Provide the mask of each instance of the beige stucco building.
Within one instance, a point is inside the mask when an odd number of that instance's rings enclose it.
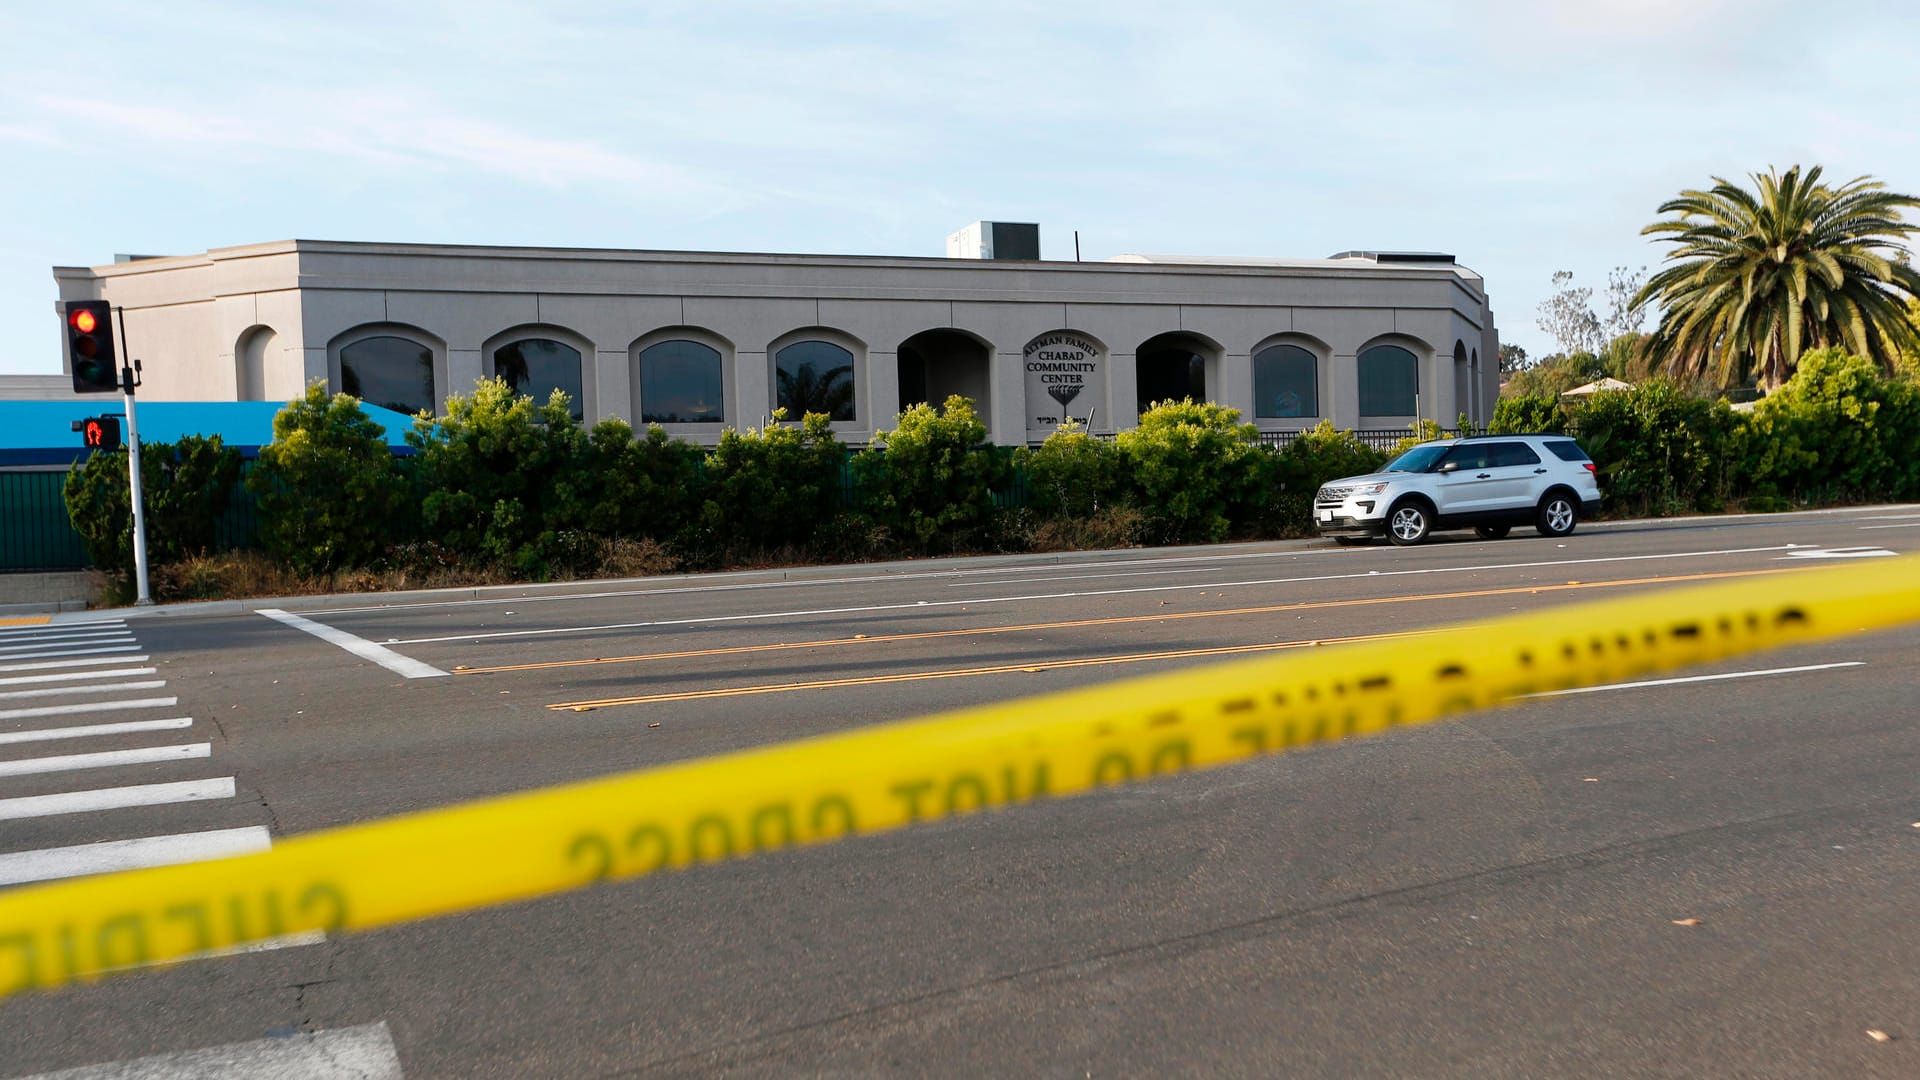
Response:
[[[661,422],[671,433],[710,443],[723,428],[759,426],[780,405],[831,412],[843,440],[862,443],[908,404],[960,392],[974,399],[996,443],[1035,442],[1066,416],[1108,432],[1133,425],[1142,402],[1189,395],[1233,406],[1266,431],[1296,430],[1329,418],[1340,428],[1400,428],[1424,418],[1487,420],[1497,391],[1497,335],[1482,278],[1443,255],[1357,252],[1318,261],[1123,256],[1106,262],[910,257],[869,257],[283,241],[54,271],[61,299],[105,298],[122,309],[130,351],[144,362],[143,396],[164,400],[286,400],[314,379],[410,411],[502,373],[539,398],[556,385],[573,395],[584,418]]]

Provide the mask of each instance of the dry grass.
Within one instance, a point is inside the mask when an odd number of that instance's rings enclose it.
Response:
[[[1099,550],[1140,546],[1145,533],[1146,516],[1135,507],[1115,506],[1102,509],[1085,518],[1052,518],[1037,522],[1027,531],[1028,549],[1038,552]]]
[[[154,568],[149,582],[156,600],[185,601],[512,585],[526,580],[505,567],[433,565],[375,570],[357,569],[310,575],[298,574],[258,551],[233,551],[195,557]],[[679,570],[679,562],[664,546],[653,540],[612,539],[600,542],[595,565],[589,573],[562,575],[558,579],[655,576]],[[109,604],[123,599],[115,594],[127,590],[110,585],[103,591]]]

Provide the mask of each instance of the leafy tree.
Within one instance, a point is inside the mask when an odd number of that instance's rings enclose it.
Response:
[[[711,562],[731,552],[805,547],[822,524],[831,521],[842,502],[842,473],[846,463],[846,448],[834,437],[827,414],[809,412],[797,426],[786,422],[786,410],[776,408],[766,429],[726,430],[706,458],[704,495],[698,516],[698,540],[705,550],[692,553],[699,562]]]
[[[1516,373],[1529,367],[1529,358],[1525,349],[1514,343],[1502,343],[1498,349],[1499,373],[1503,375]]]
[[[1758,403],[1753,411],[1746,469],[1760,491],[1826,502],[1841,499],[1908,499],[1920,494],[1920,460],[1913,451],[1920,443],[1920,388],[1904,381],[1886,381],[1873,361],[1832,348],[1803,353],[1794,375],[1783,387]]]
[[[1575,412],[1580,441],[1598,466],[1603,494],[1610,509],[1634,513],[1666,513],[1716,509],[1732,489],[1735,479],[1730,448],[1741,418],[1723,402],[1710,402],[1661,377],[1630,389],[1596,394]]]
[[[1501,388],[1501,397],[1548,397],[1556,399],[1566,391],[1604,377],[1608,374],[1606,362],[1592,353],[1579,353],[1570,355],[1558,354],[1542,359],[1531,367],[1512,376]]]
[[[1160,402],[1141,414],[1137,428],[1118,434],[1116,445],[1127,464],[1140,506],[1149,514],[1158,539],[1164,542],[1217,541],[1227,536],[1235,516],[1244,513],[1263,499],[1256,426],[1238,423],[1239,411],[1213,403],[1197,403],[1187,400]]]
[[[1493,433],[1524,433],[1559,432],[1565,429],[1566,417],[1557,395],[1533,395],[1529,396],[1503,396],[1497,401],[1489,431]]]
[[[546,404],[536,407],[529,396],[516,394],[504,378],[481,378],[472,395],[450,395],[444,418],[417,417],[407,439],[419,453],[415,473],[422,495],[419,506],[424,531],[463,557],[512,566],[521,572],[543,577],[582,554],[575,538],[561,534],[576,531],[581,485],[589,479],[582,462],[585,439],[564,392],[556,390]]]
[[[156,565],[209,551],[214,544],[216,520],[228,504],[241,466],[238,452],[223,445],[219,437],[184,436],[176,443],[141,441],[141,472],[149,562]],[[71,521],[84,542],[96,567],[109,574],[130,575],[133,569],[132,517],[127,450],[96,452],[68,472],[63,491]]]
[[[1271,494],[1266,506],[1260,508],[1261,531],[1273,535],[1312,535],[1313,494],[1329,480],[1375,472],[1387,459],[1387,453],[1364,444],[1350,431],[1336,430],[1331,421],[1322,420],[1316,427],[1298,434],[1280,450],[1260,453],[1261,486]]]
[[[383,427],[362,412],[358,398],[343,393],[329,396],[322,381],[316,381],[274,416],[274,440],[262,449],[245,482],[258,501],[261,543],[267,552],[303,574],[369,565],[396,538],[397,522],[406,497]]]
[[[987,430],[967,398],[953,394],[939,410],[923,402],[901,413],[895,430],[875,432],[872,446],[855,457],[853,466],[865,513],[875,522],[889,529],[898,542],[918,551],[967,547],[984,535],[994,515],[993,490],[1006,486],[1010,473],[1008,456],[986,444]]]
[[[695,520],[700,504],[704,448],[669,436],[659,425],[650,425],[639,439],[625,419],[608,418],[590,428],[580,449],[580,467],[568,490],[568,500],[557,507],[557,524],[599,537],[614,538],[646,537],[665,542],[673,541]]]
[[[1080,422],[1071,418],[1058,426],[1037,449],[1016,451],[1016,465],[1027,476],[1027,505],[1041,517],[1087,518],[1123,499],[1123,472],[1125,463],[1114,441],[1093,437]]]
[[[1916,231],[1901,215],[1920,204],[1913,196],[1887,191],[1883,183],[1864,176],[1833,187],[1821,181],[1822,168],[1751,175],[1757,192],[1717,177],[1709,190],[1688,190],[1660,205],[1659,213],[1672,216],[1641,231],[1673,243],[1666,266],[1640,289],[1639,300],[1659,302],[1664,314],[1648,345],[1660,369],[1675,374],[1711,373],[1723,387],[1753,377],[1770,390],[1784,384],[1800,354],[1810,347],[1842,346],[1891,370],[1901,348],[1914,348],[1920,339],[1904,304],[1920,291],[1920,274],[1897,258],[1900,242]]]
[[[1601,322],[1591,309],[1592,288],[1574,287],[1572,271],[1556,271],[1553,276],[1554,293],[1539,305],[1536,325],[1558,343],[1563,354],[1594,353],[1601,348],[1605,340]]]

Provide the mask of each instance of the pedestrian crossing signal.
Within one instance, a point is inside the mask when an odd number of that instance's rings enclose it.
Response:
[[[106,416],[99,416],[73,422],[73,428],[82,433],[84,447],[91,450],[102,451],[118,450],[122,446],[120,423],[118,417]]]

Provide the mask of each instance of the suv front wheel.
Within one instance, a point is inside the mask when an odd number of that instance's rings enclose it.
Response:
[[[1554,491],[1542,500],[1538,510],[1537,529],[1541,535],[1549,537],[1562,537],[1573,533],[1578,517],[1578,505],[1571,496],[1563,491]]]
[[[1387,535],[1391,543],[1400,546],[1409,546],[1421,543],[1430,531],[1432,523],[1431,513],[1424,504],[1416,501],[1405,501],[1393,507],[1388,518]]]

